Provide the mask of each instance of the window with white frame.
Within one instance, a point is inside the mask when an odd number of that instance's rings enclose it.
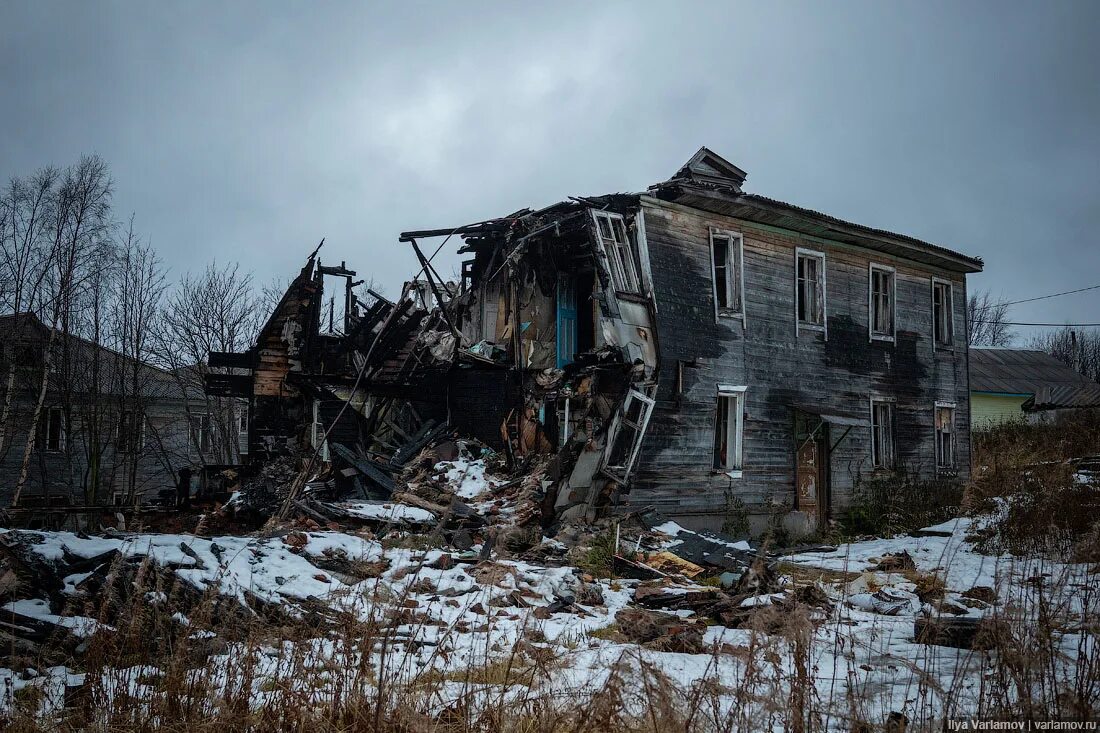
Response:
[[[319,451],[319,456],[323,462],[327,462],[330,460],[329,453],[329,446],[326,437],[326,429],[321,418],[321,404],[320,400],[315,400],[313,404],[313,409],[311,431],[311,445]]]
[[[654,400],[637,390],[632,389],[628,393],[608,441],[611,447],[604,470],[616,478],[624,481],[628,478],[637,457],[654,405]]]
[[[202,413],[200,414],[192,414],[189,419],[189,456],[202,459],[210,453],[212,443],[211,422],[209,414]]]
[[[613,282],[617,291],[632,293],[640,293],[640,287],[637,260],[622,216],[613,212],[594,210],[592,212],[602,248],[607,257]]]
[[[893,401],[887,400],[871,399],[871,442],[872,464],[875,469],[893,469],[895,465],[895,405]]]
[[[715,299],[716,317],[736,317],[743,314],[742,281],[743,240],[741,235],[734,232],[712,229],[710,235],[712,262],[712,279]]]
[[[894,268],[881,265],[871,264],[869,274],[870,285],[869,316],[871,337],[875,339],[892,340],[895,334],[895,294],[896,274]]]
[[[713,467],[718,470],[730,472],[741,471],[743,467],[743,420],[745,387],[718,385],[714,434]]]
[[[825,253],[798,248],[796,252],[796,302],[797,322],[800,327],[823,330],[825,326],[826,310]]]
[[[951,283],[933,278],[932,283],[932,304],[934,343],[938,347],[950,347],[953,343],[953,295]]]
[[[66,432],[64,422],[64,410],[60,407],[50,407],[47,412],[45,443],[45,449],[48,451],[63,451],[65,447]]]
[[[248,451],[249,407],[247,402],[240,400],[237,404],[237,427],[238,453],[241,455],[247,455]]]
[[[955,405],[950,403],[935,403],[935,416],[936,460],[938,469],[949,470],[956,468]]]

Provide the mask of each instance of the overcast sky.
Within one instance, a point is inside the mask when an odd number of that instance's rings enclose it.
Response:
[[[412,275],[415,258],[396,238],[401,230],[459,225],[579,195],[636,190],[668,177],[703,143],[749,172],[746,189],[858,222],[912,235],[985,259],[987,271],[970,282],[1012,300],[1100,283],[1100,82],[1100,2],[849,2],[783,3],[542,3],[396,3],[184,2],[98,3],[8,2],[0,6],[0,177],[25,174],[45,164],[69,164],[86,151],[101,154],[112,167],[119,217],[132,213],[176,276],[212,261],[238,260],[261,280],[291,275],[323,236],[322,261],[340,261],[384,284]],[[1012,316],[1019,321],[1100,321],[1099,291],[1018,306]]]

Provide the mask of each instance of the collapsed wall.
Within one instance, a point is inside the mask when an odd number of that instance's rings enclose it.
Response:
[[[211,353],[208,394],[249,400],[249,472],[283,455],[305,456],[301,485],[323,473],[335,493],[386,498],[398,490],[403,469],[423,448],[459,438],[476,441],[500,454],[517,474],[537,465],[544,527],[562,518],[594,517],[620,502],[627,490],[653,404],[658,360],[651,276],[630,243],[638,238],[637,197],[611,196],[565,202],[457,229],[403,233],[422,267],[394,301],[378,296],[360,300],[352,270],[322,266],[315,251],[273,311],[252,348],[244,354]],[[460,282],[444,282],[419,246],[420,239],[457,234],[464,240],[459,252],[467,255]],[[344,293],[325,293],[325,283],[344,277]],[[344,302],[342,325],[333,321],[337,297]]]

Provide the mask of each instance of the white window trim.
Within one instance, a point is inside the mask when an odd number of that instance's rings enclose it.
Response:
[[[872,470],[881,470],[888,471],[897,469],[897,446],[896,442],[897,402],[897,397],[890,397],[870,396],[869,401],[871,448]],[[874,412],[875,404],[892,404],[890,439],[892,444],[891,456],[893,460],[893,466],[880,466],[875,464],[876,440],[875,419]]]
[[[896,342],[898,312],[897,305],[897,272],[895,267],[873,262],[868,267],[868,328],[870,341]],[[874,329],[874,296],[873,275],[876,270],[891,273],[891,335],[875,334]]]
[[[635,389],[630,389],[622,404],[621,408],[616,414],[605,444],[609,456],[618,438],[622,427],[623,416],[627,414],[631,400],[640,400],[643,404],[643,414],[634,441],[623,467],[604,465],[604,471],[617,480],[626,481],[630,475],[639,452],[655,405],[654,399]]]
[[[796,328],[796,337],[801,330],[815,331],[823,333],[826,341],[828,337],[827,326],[828,322],[827,293],[827,261],[825,252],[802,247],[796,247],[795,252],[794,281],[794,316]],[[818,325],[801,321],[798,314],[799,298],[799,289],[798,262],[801,257],[812,257],[820,260],[821,266],[821,303],[822,323]]]
[[[735,418],[732,427],[734,434],[734,452],[736,468],[725,469],[725,468],[714,469],[716,473],[722,474],[734,479],[743,479],[744,459],[744,424],[745,396],[748,386],[717,384],[715,411],[715,425],[713,429],[717,430],[718,408],[718,399],[732,397],[736,398],[734,403],[736,407]]]
[[[210,434],[209,442],[211,449],[213,444],[213,437],[211,428],[212,422],[210,418],[210,414],[205,412],[198,412],[196,413],[191,413],[188,419],[188,432],[187,436],[188,448],[188,457],[191,459],[205,460],[206,456],[202,449],[202,420],[205,416],[207,424],[205,432]],[[195,426],[194,422],[197,418],[199,431],[198,436],[191,434]],[[196,436],[198,440],[192,440]]]
[[[607,258],[613,285],[616,291],[633,295],[640,295],[642,291],[642,283],[638,269],[639,265],[635,260],[635,251],[630,238],[630,234],[625,225],[625,219],[618,213],[604,210],[592,209],[593,222],[601,250]],[[617,252],[608,250],[608,245],[600,231],[599,222],[601,218],[607,219],[612,230],[613,238],[617,227],[621,226],[628,257],[627,262],[629,272],[623,271]],[[610,246],[614,248],[618,246],[613,242]]]
[[[932,323],[932,343],[934,352],[938,349],[955,349],[956,336],[954,305],[954,290],[953,283],[949,280],[933,276],[931,280],[930,290]],[[949,332],[949,341],[945,344],[938,344],[935,334],[936,330],[935,311],[936,302],[935,293],[937,285],[943,285],[947,287],[948,328]]]
[[[936,438],[934,442],[935,456],[935,461],[937,473],[941,472],[954,473],[958,471],[958,446],[957,403],[952,401],[940,401],[938,400],[934,402],[933,421],[933,431]],[[952,410],[952,461],[951,465],[940,465],[939,446],[938,436],[936,436],[936,411],[941,408],[947,408]]]
[[[719,323],[724,319],[740,319],[745,325],[744,257],[744,246],[743,235],[738,232],[711,227],[709,231],[709,244],[712,281],[712,295],[714,306],[715,322]],[[737,302],[734,308],[719,309],[717,294],[718,285],[714,265],[714,241],[716,237],[729,239],[731,246],[729,253],[733,258],[733,262],[727,261],[727,278],[730,266],[735,268],[735,275],[737,282]],[[732,246],[736,241],[736,249]]]

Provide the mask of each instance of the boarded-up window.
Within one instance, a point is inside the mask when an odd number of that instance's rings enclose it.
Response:
[[[743,312],[741,287],[742,277],[741,273],[742,263],[742,236],[733,232],[711,230],[712,272],[716,311],[717,316],[737,316]]]
[[[953,344],[953,326],[952,291],[950,283],[933,280],[932,285],[934,342],[937,346],[946,347]]]
[[[632,293],[640,293],[637,261],[622,216],[612,212],[593,210],[593,215],[602,248],[606,256],[614,285],[617,291]]]
[[[725,388],[720,385],[717,397],[714,439],[713,468],[730,472],[742,470],[743,458],[743,402],[744,390],[740,388]]]
[[[871,413],[872,463],[874,468],[891,469],[895,468],[895,454],[894,421],[895,407],[892,402],[883,400],[871,400]]]
[[[870,265],[870,314],[871,334],[872,338],[885,339],[893,339],[895,331],[895,273],[893,268],[877,265]]]
[[[47,413],[45,449],[49,451],[64,451],[66,434],[64,424],[64,413],[61,407],[50,407]]]
[[[935,408],[935,428],[937,468],[942,469],[954,469],[956,465],[956,453],[954,415],[955,411],[953,406],[937,404]]]
[[[796,298],[797,320],[800,327],[824,328],[826,313],[825,300],[825,254],[801,249],[796,252]]]

